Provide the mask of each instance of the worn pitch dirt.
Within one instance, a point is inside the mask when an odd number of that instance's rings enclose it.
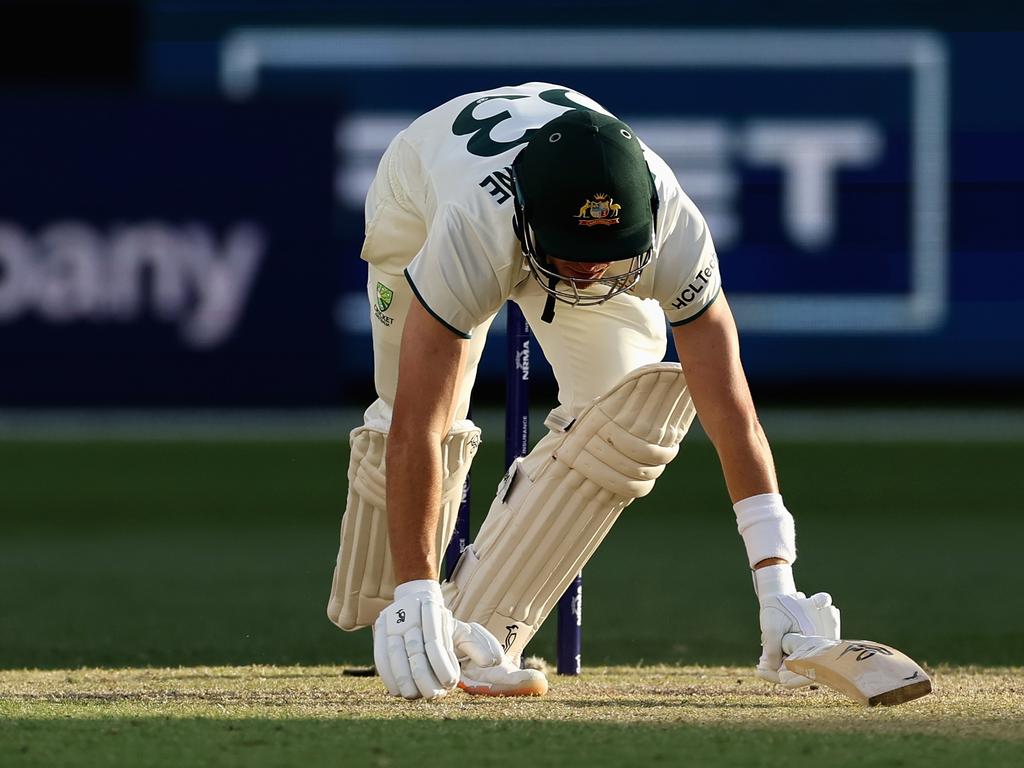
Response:
[[[577,679],[553,677],[550,693],[541,699],[496,699],[470,696],[457,691],[437,702],[406,702],[386,696],[377,678],[343,676],[339,667],[285,667],[253,666],[161,669],[101,669],[0,671],[0,716],[14,718],[98,718],[113,717],[398,720],[404,719],[570,721],[658,724],[726,725],[739,728],[783,725],[788,728],[821,729],[831,733],[854,732],[931,734],[1024,742],[1024,669],[931,668],[936,691],[924,698],[898,707],[867,709],[825,689],[783,690],[754,679],[747,669],[720,667],[593,668]]]

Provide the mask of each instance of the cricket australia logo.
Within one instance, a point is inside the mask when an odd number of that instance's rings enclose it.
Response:
[[[376,286],[376,299],[374,305],[374,314],[377,320],[386,326],[390,326],[393,322],[394,318],[385,314],[392,302],[394,297],[394,291],[382,283],[378,282]]]
[[[580,208],[576,217],[580,226],[594,226],[599,225],[608,226],[620,224],[619,215],[621,206],[614,202],[606,193],[596,193],[592,199],[588,199]]]
[[[389,308],[394,296],[394,291],[378,281],[376,288],[377,292],[376,307],[380,312],[384,312]]]

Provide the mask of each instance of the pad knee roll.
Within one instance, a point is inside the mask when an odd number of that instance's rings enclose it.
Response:
[[[364,426],[350,433],[350,455],[346,509],[342,519],[339,548],[327,613],[332,622],[345,630],[354,630],[372,624],[379,612],[391,602],[396,584],[388,536],[386,493],[386,431]],[[462,491],[471,463],[480,443],[480,430],[470,421],[457,422],[442,444],[442,494],[435,547],[437,567],[451,537],[462,496]]]
[[[636,369],[607,394],[591,402],[530,478],[514,464],[509,481],[503,484],[473,545],[465,552],[445,592],[448,605],[459,619],[483,623],[500,641],[511,656],[517,658],[574,576],[582,569],[621,513],[634,499],[648,494],[667,463],[674,457],[695,413],[679,364],[658,363]]]

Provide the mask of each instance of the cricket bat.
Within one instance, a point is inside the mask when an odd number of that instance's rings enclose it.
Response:
[[[783,638],[783,651],[788,654],[784,662],[787,669],[830,687],[866,706],[901,704],[924,696],[932,690],[931,679],[915,661],[898,650],[876,642],[844,639],[836,640],[790,633]]]

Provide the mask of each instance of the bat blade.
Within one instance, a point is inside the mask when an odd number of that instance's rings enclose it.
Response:
[[[783,640],[783,648],[789,655],[784,662],[787,669],[828,686],[867,706],[900,704],[927,695],[932,689],[931,679],[915,661],[898,650],[877,642],[857,640],[834,640],[788,633]]]

